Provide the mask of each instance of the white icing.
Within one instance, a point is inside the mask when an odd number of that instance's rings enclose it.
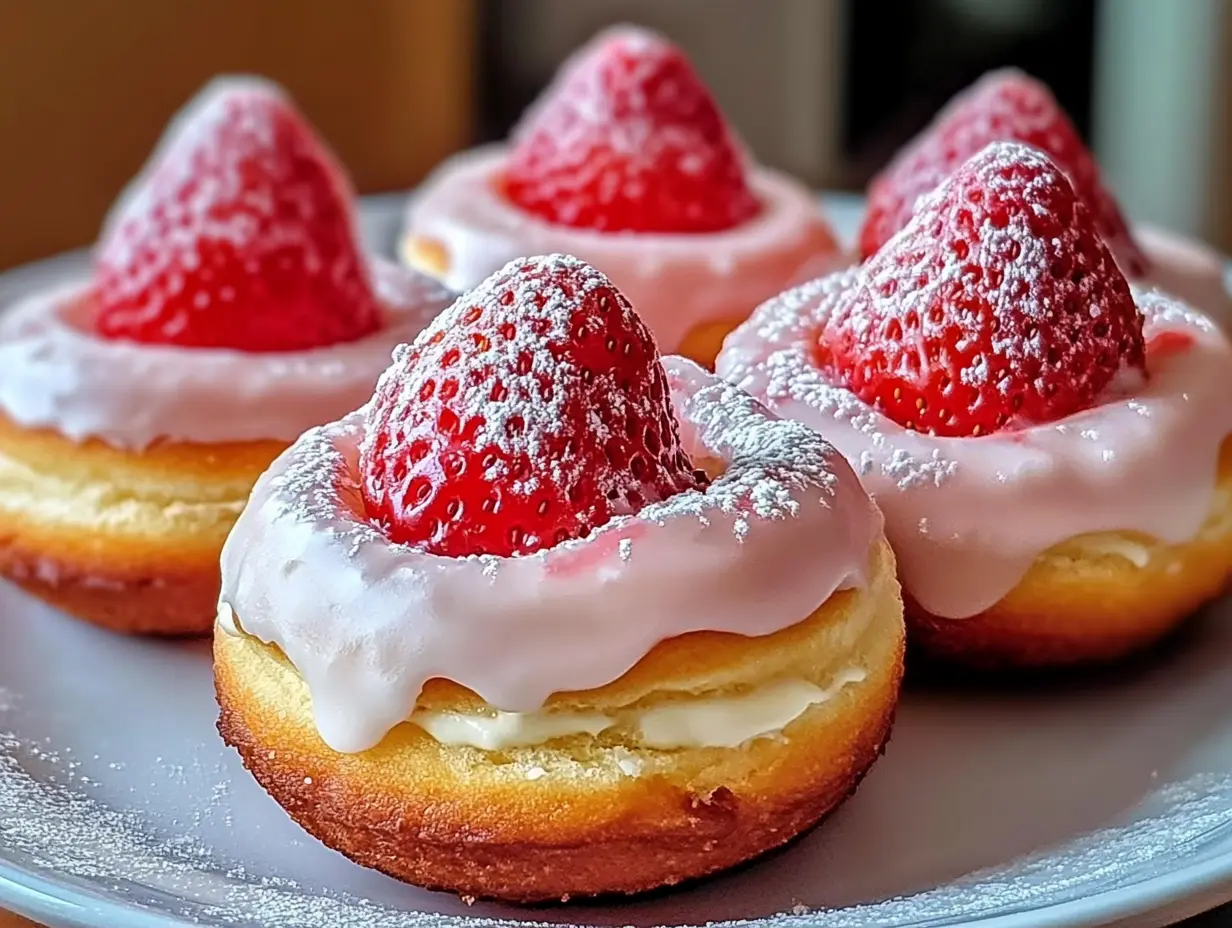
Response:
[[[712,747],[734,748],[758,738],[776,735],[813,706],[831,700],[848,685],[866,680],[866,671],[853,667],[838,673],[826,688],[796,677],[765,684],[747,693],[726,697],[714,696],[686,697],[659,707],[621,712],[619,716],[597,713],[536,711],[519,713],[495,711],[484,714],[417,708],[410,720],[445,745],[464,745],[492,751],[541,744],[558,737],[598,734],[624,721],[632,728],[639,745],[660,750]]]
[[[619,678],[660,641],[701,629],[763,636],[802,621],[837,590],[862,586],[882,519],[842,456],[811,430],[768,414],[760,404],[682,358],[665,358],[666,369],[686,449],[727,466],[704,492],[690,491],[611,520],[584,538],[521,557],[444,558],[389,542],[366,518],[357,475],[357,448],[363,433],[363,411],[305,434],[261,477],[222,552],[221,628],[278,645],[302,675],[311,693],[317,726],[327,745],[344,752],[365,751],[411,714],[426,680],[443,676],[471,689],[495,710],[533,712],[553,693],[593,689]]]
[[[97,438],[119,447],[140,449],[159,439],[210,443],[267,439],[290,441],[309,427],[334,419],[368,400],[396,345],[409,341],[452,300],[452,294],[427,277],[377,259],[372,266],[373,284],[389,316],[386,327],[357,341],[301,352],[267,353],[143,344],[98,338],[89,331],[90,294],[88,281],[79,279],[25,299],[0,316],[0,411],[22,427],[53,429],[73,440]]]
[[[654,333],[663,352],[677,351],[685,335],[701,322],[744,319],[754,307],[783,288],[836,268],[846,262],[819,210],[816,196],[796,181],[767,169],[751,168],[749,183],[764,206],[757,217],[731,230],[706,234],[684,235],[605,233],[553,225],[506,202],[496,187],[505,147],[489,147],[457,155],[438,168],[408,205],[407,233],[432,238],[443,245],[449,260],[444,282],[457,291],[472,288],[513,259],[526,255],[561,253],[575,255],[604,272],[629,300]]]
[[[1056,422],[974,438],[938,438],[903,429],[846,390],[827,383],[812,361],[815,333],[839,292],[854,280],[854,269],[804,285],[764,305],[728,339],[716,365],[719,372],[778,412],[816,428],[848,457],[885,515],[887,535],[896,551],[904,587],[924,609],[938,616],[956,618],[974,615],[995,603],[1013,588],[1041,552],[1074,536],[1107,531],[1138,531],[1172,545],[1192,540],[1207,518],[1213,497],[1220,446],[1232,429],[1232,345],[1207,318],[1159,292],[1134,290],[1143,316],[1151,379],[1129,395],[1110,396],[1099,405]],[[1193,340],[1184,351],[1152,351],[1152,340],[1170,332]]]
[[[1176,233],[1151,226],[1142,225],[1135,228],[1134,234],[1150,264],[1150,272],[1144,283],[1157,287],[1202,311],[1228,329],[1232,326],[1232,300],[1227,283],[1227,263],[1223,257],[1205,244],[1188,239]]]

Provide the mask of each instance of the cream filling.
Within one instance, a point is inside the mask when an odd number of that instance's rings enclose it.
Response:
[[[626,724],[635,734],[640,746],[662,750],[715,747],[734,748],[757,738],[774,736],[813,706],[831,700],[847,686],[864,681],[867,675],[863,669],[852,667],[839,672],[825,688],[802,679],[787,679],[767,684],[740,696],[692,698],[653,708],[628,711],[614,715],[580,712],[511,712],[495,711],[471,714],[417,709],[409,719],[442,744],[496,750],[539,745],[555,738],[599,734],[619,724]]]
[[[495,750],[538,745],[557,738],[586,734],[596,735],[616,724],[616,718],[598,713],[551,713],[540,711],[522,713],[497,711],[486,714],[475,714],[417,709],[411,716],[411,722],[419,726],[440,743],[451,746],[466,746],[489,750]]]
[[[756,401],[686,360],[668,356],[662,362],[686,450],[699,457],[718,457],[724,468],[704,492],[685,492],[611,519],[585,536],[525,556],[448,558],[391,542],[367,517],[360,490],[357,450],[363,437],[363,410],[303,435],[263,474],[223,548],[221,600],[236,612],[245,632],[280,649],[309,687],[315,724],[326,745],[344,754],[366,751],[414,714],[428,680],[444,678],[472,691],[484,706],[525,713],[541,712],[555,693],[584,693],[616,682],[661,642],[701,630],[760,638],[799,624],[840,590],[864,590],[872,580],[869,552],[880,549],[882,518],[847,462],[822,438],[802,425],[772,416]],[[636,734],[622,719],[621,741]],[[848,666],[848,651],[832,652]],[[847,624],[827,633],[840,639]]]
[[[1097,555],[1117,556],[1141,569],[1146,568],[1151,560],[1151,551],[1142,543],[1110,533],[1085,537],[1075,542],[1075,546],[1086,554]]]

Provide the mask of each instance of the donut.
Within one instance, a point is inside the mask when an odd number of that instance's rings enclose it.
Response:
[[[911,221],[865,264],[809,283],[766,303],[726,341],[717,371],[776,411],[816,428],[845,454],[886,516],[888,536],[896,551],[911,635],[921,651],[957,663],[997,668],[1075,665],[1118,658],[1158,640],[1222,591],[1232,565],[1232,408],[1227,404],[1232,348],[1218,325],[1170,295],[1129,285],[1067,178],[1040,150],[999,142],[974,157],[924,200]]]
[[[93,270],[22,299],[0,316],[0,575],[66,612],[118,632],[167,635],[206,634],[215,620],[221,546],[258,476],[305,429],[340,416],[367,398],[396,345],[409,340],[453,297],[432,279],[362,254],[355,234],[349,182],[281,91],[265,82],[230,79],[209,86],[173,123],[150,163],[114,208],[96,245]]]
[[[786,175],[752,163],[743,152],[707,90],[681,51],[661,36],[641,29],[621,27],[604,31],[571,58],[512,135],[510,142],[464,152],[445,161],[410,198],[398,254],[408,266],[435,276],[455,291],[468,290],[518,256],[559,252],[576,255],[607,273],[639,310],[661,348],[711,366],[724,336],[760,303],[788,286],[847,263],[812,191]]]
[[[554,256],[516,261],[448,310],[394,361],[369,405],[338,422],[306,432],[260,479],[223,550],[223,583],[214,648],[220,731],[256,779],[304,830],[356,862],[423,887],[518,903],[644,892],[719,872],[782,845],[811,828],[851,793],[886,745],[901,679],[905,633],[894,559],[877,510],[840,454],[816,435],[680,357],[659,357],[647,330],[608,279],[576,259]]]

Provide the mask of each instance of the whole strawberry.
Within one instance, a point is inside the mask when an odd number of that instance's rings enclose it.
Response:
[[[681,51],[658,34],[622,26],[603,33],[564,64],[556,80],[516,128],[504,178],[506,194],[513,203],[555,224],[613,232],[703,233],[731,228],[756,215],[760,207],[746,181],[744,160],[714,100]]]
[[[665,375],[651,334],[606,276],[572,257],[555,256],[515,260],[458,301],[397,356],[381,380],[368,410],[360,461],[363,491],[369,512],[394,540],[447,556],[526,554],[587,533],[617,515],[702,485],[681,445]]]
[[[830,376],[907,428],[944,436],[976,436],[1026,424],[1054,421],[1093,405],[1123,370],[1145,375],[1142,324],[1126,281],[1100,235],[1096,221],[1063,172],[1040,151],[1018,144],[997,142],[970,159],[920,204],[910,222],[862,267],[855,286],[839,302],[819,334],[817,361]]]
[[[357,339],[379,328],[383,317],[356,239],[350,185],[336,162],[280,90],[261,81],[232,79],[213,84],[173,123],[151,163],[109,216],[95,252],[96,332],[103,337],[200,348],[232,348],[252,352],[303,350]]]
[[[937,187],[950,173],[989,144],[997,141],[1020,142],[1042,150],[1065,172],[1127,275],[1136,277],[1145,272],[1146,261],[1130,233],[1117,202],[1103,184],[1097,164],[1047,86],[1018,71],[1009,69],[992,72],[952,100],[938,115],[931,125],[902,149],[891,164],[872,180],[868,192],[868,209],[859,239],[862,255],[869,258],[909,221],[919,198]]]

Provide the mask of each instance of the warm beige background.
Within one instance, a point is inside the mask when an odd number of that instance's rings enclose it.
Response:
[[[0,263],[2,267],[91,241],[107,205],[144,159],[169,116],[213,74],[220,71],[259,71],[285,84],[353,172],[361,190],[408,187],[442,156],[466,143],[472,122],[473,4],[470,0],[117,0],[0,0]]]

